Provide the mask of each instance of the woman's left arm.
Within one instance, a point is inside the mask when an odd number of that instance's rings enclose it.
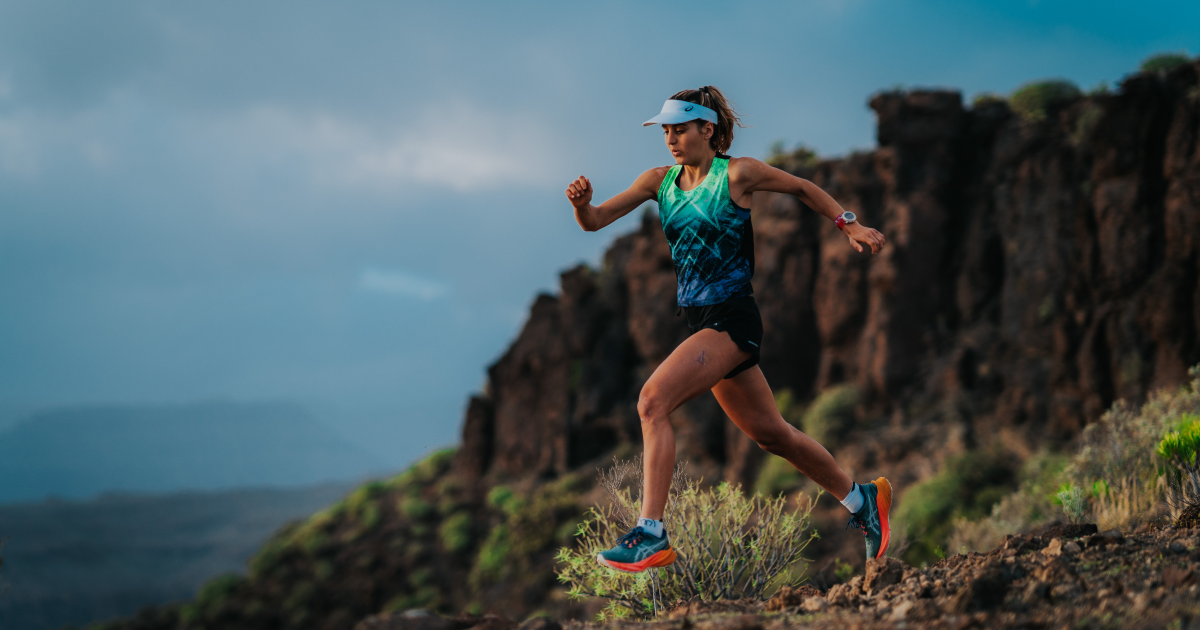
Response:
[[[729,170],[731,194],[734,190],[742,191],[740,195],[756,192],[774,192],[794,195],[809,207],[832,221],[842,214],[843,209],[830,195],[808,180],[797,177],[754,158],[742,157],[731,160]],[[862,243],[868,245],[874,255],[884,247],[886,240],[883,234],[856,221],[846,225],[842,228],[852,246],[859,252],[863,251]]]

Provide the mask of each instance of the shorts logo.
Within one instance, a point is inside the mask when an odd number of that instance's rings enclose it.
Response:
[[[684,108],[684,111],[689,112],[693,110],[694,106],[690,105]]]

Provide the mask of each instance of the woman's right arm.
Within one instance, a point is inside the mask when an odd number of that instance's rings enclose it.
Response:
[[[585,231],[596,231],[610,224],[624,216],[645,202],[657,198],[658,190],[670,167],[660,167],[651,169],[641,174],[629,188],[598,206],[591,206],[593,191],[590,181],[585,177],[581,176],[570,184],[565,192],[574,209],[576,220]]]

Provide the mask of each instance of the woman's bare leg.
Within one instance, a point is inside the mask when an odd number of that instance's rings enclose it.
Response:
[[[852,481],[823,446],[785,421],[779,413],[770,388],[759,367],[755,366],[730,379],[717,381],[712,390],[722,408],[737,426],[766,451],[784,458],[803,474],[841,501],[846,498],[853,486]]]
[[[642,388],[638,404],[644,447],[644,490],[640,517],[656,520],[662,520],[675,461],[675,446],[674,433],[669,421],[669,414],[680,406],[716,386],[727,373],[751,356],[738,348],[728,334],[710,329],[702,329],[683,342],[657,368]]]

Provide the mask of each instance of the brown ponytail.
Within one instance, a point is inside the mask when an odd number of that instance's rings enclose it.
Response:
[[[736,111],[719,89],[714,86],[704,86],[697,90],[682,90],[669,98],[697,104],[715,111],[718,116],[718,121],[714,126],[714,133],[710,140],[710,146],[719,153],[726,153],[730,147],[734,137],[734,125],[744,128]],[[697,122],[702,125],[706,121],[699,120]]]

